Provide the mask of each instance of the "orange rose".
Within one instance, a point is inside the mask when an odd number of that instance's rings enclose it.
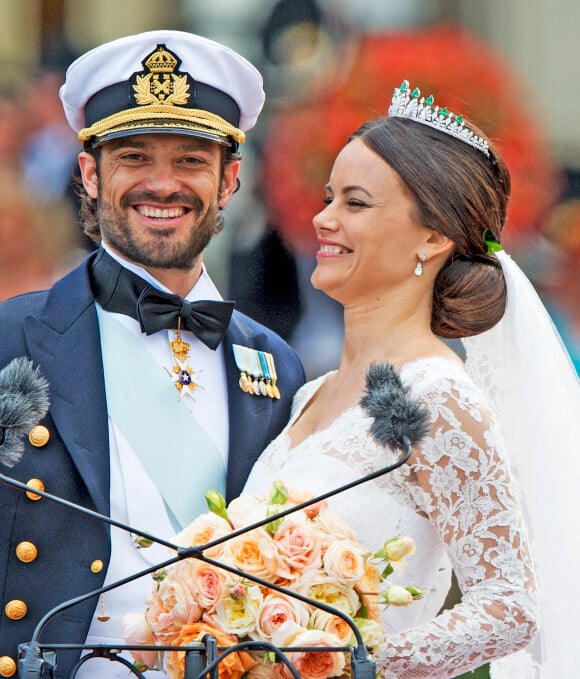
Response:
[[[346,663],[344,652],[326,651],[295,651],[286,653],[288,659],[302,679],[323,679],[342,675]],[[319,630],[306,630],[291,622],[287,622],[274,635],[272,640],[275,645],[282,647],[286,646],[307,647],[326,647],[332,649],[341,645],[340,641],[335,635]],[[284,664],[281,671],[282,676],[288,679],[292,679],[293,675]]]
[[[226,634],[216,626],[206,622],[199,622],[183,626],[179,634],[173,643],[178,646],[185,646],[197,642],[201,642],[202,638],[207,634],[215,636],[218,647],[228,647],[235,644],[237,640],[235,636]],[[239,679],[256,663],[249,653],[242,651],[229,653],[219,664],[219,679]],[[182,679],[185,672],[185,651],[168,651],[165,655],[165,669],[170,679]]]
[[[353,634],[352,627],[342,618],[320,609],[315,609],[310,616],[308,628],[325,631],[337,637],[340,641],[340,645],[347,646],[351,645]]]
[[[173,542],[177,545],[183,547],[202,546],[214,540],[223,537],[231,532],[231,526],[223,519],[212,513],[207,513],[200,516],[173,538]],[[223,543],[222,543],[204,551],[205,555],[211,558],[219,558],[223,552]]]
[[[260,528],[238,536],[227,542],[224,548],[224,562],[242,571],[271,582],[280,577],[287,577],[291,574],[284,567],[279,558],[277,549],[271,536],[264,530]]]
[[[379,607],[379,601],[378,597],[380,582],[380,575],[376,566],[367,560],[364,566],[364,575],[355,583],[354,588],[359,594],[361,602],[366,608],[368,618],[376,622],[381,622],[381,617]]]

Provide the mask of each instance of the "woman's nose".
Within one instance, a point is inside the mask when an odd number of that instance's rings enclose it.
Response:
[[[313,224],[316,229],[323,230],[336,230],[338,227],[338,221],[332,210],[332,204],[327,204],[322,210],[313,217]]]

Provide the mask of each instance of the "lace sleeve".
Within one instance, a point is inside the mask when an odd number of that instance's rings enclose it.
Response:
[[[535,579],[520,509],[516,499],[509,469],[503,457],[488,416],[467,379],[465,386],[459,379],[420,394],[431,414],[431,432],[414,454],[406,471],[406,481],[419,509],[427,515],[445,542],[462,594],[461,602],[422,626],[389,637],[376,656],[378,670],[384,679],[440,679],[449,678],[478,667],[490,660],[513,653],[529,644],[536,631],[537,606],[535,592]]]

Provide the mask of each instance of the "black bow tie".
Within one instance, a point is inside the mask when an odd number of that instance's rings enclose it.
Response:
[[[190,302],[175,294],[166,293],[154,288],[134,273],[123,267],[103,250],[100,250],[92,263],[91,270],[92,286],[96,301],[106,310],[131,316],[140,322],[141,331],[149,335],[164,329],[177,329],[181,318],[181,328],[191,331],[208,347],[215,350],[223,338],[229,325],[234,306],[234,302],[207,300]]]

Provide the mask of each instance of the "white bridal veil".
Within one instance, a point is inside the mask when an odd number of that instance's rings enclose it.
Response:
[[[580,663],[576,651],[577,637],[580,626],[580,588],[577,581],[580,558],[580,540],[576,512],[580,510],[580,382],[560,337],[533,286],[509,255],[500,250],[496,254],[501,264],[507,284],[507,308],[503,319],[490,330],[477,336],[464,339],[467,369],[486,394],[491,408],[496,412],[512,467],[519,485],[538,578],[541,613],[539,638],[529,650],[499,662],[492,672],[494,679],[521,677],[544,679],[560,679],[576,676]]]

